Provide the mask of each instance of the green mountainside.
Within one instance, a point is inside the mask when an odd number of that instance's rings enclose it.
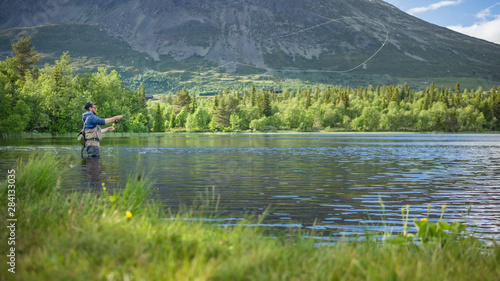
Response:
[[[132,90],[144,83],[148,93],[159,94],[179,90],[183,87],[195,88],[198,93],[222,90],[227,87],[233,88],[246,87],[252,84],[264,87],[285,87],[289,85],[337,84],[347,86],[366,86],[370,84],[406,84],[417,90],[425,87],[427,82],[452,88],[458,80],[465,88],[482,87],[487,89],[500,84],[500,45],[477,39],[419,20],[380,0],[338,0],[268,1],[258,0],[246,1],[204,0],[174,1],[146,0],[100,1],[85,0],[77,1],[44,1],[24,0],[13,2],[5,2],[0,8],[0,56],[10,56],[11,44],[24,36],[31,36],[33,45],[42,56],[40,64],[52,62],[68,50],[76,71],[95,71],[100,67],[117,70]]]

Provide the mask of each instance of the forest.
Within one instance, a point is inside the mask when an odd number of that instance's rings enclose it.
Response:
[[[294,89],[293,84],[283,89],[258,89],[253,85],[247,89],[227,89],[212,96],[205,96],[184,88],[176,93],[156,96],[156,100],[146,101],[146,89],[142,85],[136,90],[128,89],[116,71],[103,68],[94,73],[77,73],[72,69],[70,55],[66,52],[52,65],[46,64],[42,69],[37,67],[39,57],[29,38],[22,38],[12,46],[12,56],[0,62],[0,109],[3,114],[0,120],[0,133],[46,132],[56,134],[80,131],[82,124],[81,115],[84,111],[84,104],[89,101],[98,102],[98,116],[105,118],[130,112],[114,127],[123,132],[224,132],[293,130],[303,132],[316,131],[337,132],[479,132],[500,130],[500,86],[489,89],[461,89],[459,81],[453,89],[429,83],[424,90],[414,90],[405,85],[381,85],[352,88],[332,85],[319,85]]]

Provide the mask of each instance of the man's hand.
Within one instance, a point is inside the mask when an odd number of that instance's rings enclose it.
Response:
[[[117,115],[119,116],[115,116],[110,118],[106,118],[105,120],[105,124],[111,123],[112,122],[116,122],[118,120],[123,118],[123,115]]]
[[[102,133],[105,133],[109,131],[114,131],[115,128],[112,126],[110,126],[101,130]]]

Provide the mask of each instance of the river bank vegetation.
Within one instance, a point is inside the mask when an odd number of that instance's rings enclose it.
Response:
[[[231,89],[227,88],[222,92],[206,94],[177,86],[177,91],[156,96],[155,100],[146,102],[146,89],[142,85],[137,89],[127,89],[117,72],[102,68],[96,73],[76,73],[71,69],[70,56],[66,53],[52,65],[45,65],[42,69],[37,68],[37,54],[29,38],[23,38],[13,45],[13,55],[0,63],[0,109],[4,113],[0,119],[0,133],[4,135],[10,133],[39,132],[55,134],[80,131],[82,125],[81,116],[84,104],[89,101],[98,102],[98,116],[107,117],[128,113],[116,126],[122,132],[173,132],[268,131],[285,130],[302,131],[327,131],[372,132],[376,131],[401,132],[475,132],[500,130],[500,86],[489,89],[462,89],[458,81],[454,89],[441,87],[432,83],[424,85],[425,89],[411,89],[406,85],[379,85],[353,88],[333,85],[317,85],[313,87],[300,87],[285,84],[282,88],[268,88],[258,89],[253,85],[248,88]]]
[[[42,155],[33,154],[27,159],[20,159],[15,167],[15,190],[16,214],[15,246],[15,271],[14,275],[4,267],[0,275],[2,280],[55,280],[497,280],[500,275],[500,248],[495,243],[488,245],[464,232],[466,226],[458,222],[451,224],[428,217],[408,223],[409,206],[402,209],[405,233],[369,233],[363,238],[342,240],[322,247],[314,237],[320,235],[295,229],[276,233],[267,228],[250,226],[260,218],[249,218],[231,226],[196,218],[214,217],[212,202],[208,199],[195,209],[186,209],[174,214],[168,211],[168,207],[155,203],[151,180],[146,176],[131,175],[125,187],[107,190],[104,182],[99,190],[69,193],[58,189],[60,178],[72,161],[48,154]],[[3,180],[0,187],[3,200],[7,200],[8,182]],[[6,242],[8,233],[2,231],[2,241]],[[7,218],[7,208],[2,208],[2,217]],[[6,254],[2,259],[5,265]]]

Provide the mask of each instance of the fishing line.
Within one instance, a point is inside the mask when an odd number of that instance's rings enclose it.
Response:
[[[274,69],[266,67],[261,67],[235,61],[231,61],[220,65],[210,70],[201,74],[205,75],[231,64],[244,66],[256,69],[266,70],[266,73],[271,72],[284,72],[307,73],[345,73],[350,72],[359,68],[363,66],[377,55],[385,46],[389,38],[389,32],[385,25],[375,20],[370,20],[374,23],[378,24],[382,27],[385,32],[385,37],[384,41],[380,47],[369,57],[361,63],[351,68],[344,70],[318,70],[280,69]],[[340,19],[333,19],[318,15],[322,18],[329,20],[328,21],[309,27],[287,34],[274,36],[265,40],[264,42],[278,39],[288,37],[314,29],[334,22],[338,22],[342,20],[353,19],[364,19],[361,17],[344,17]],[[168,93],[172,93],[176,89],[186,84],[188,82],[181,82],[180,84],[168,90]],[[147,104],[147,99],[144,103],[138,106],[124,114],[121,116],[124,116]],[[117,124],[118,119],[113,123]]]
[[[147,101],[142,104],[138,106],[124,114],[121,115],[124,116],[135,110],[140,107],[141,107],[147,103]]]
[[[380,52],[386,44],[388,40],[389,36],[389,32],[386,27],[382,23],[372,20],[372,21],[381,25],[386,33],[384,41],[380,47],[367,59],[358,65],[352,68],[344,70],[308,70],[286,69],[287,70],[281,69],[277,69],[265,68],[233,61],[229,62],[231,63],[249,67],[252,67],[257,69],[261,69],[274,72],[293,72],[316,73],[343,73],[350,72],[362,66],[368,62]],[[329,21],[298,31],[294,32],[290,34],[279,36],[265,40],[268,41],[273,40],[290,36],[309,30],[331,23],[336,21],[340,21],[340,19],[330,19]],[[358,19],[362,17],[349,17],[344,19],[353,19],[357,18]],[[321,16],[322,17],[328,19],[328,18]]]
[[[146,98],[146,102],[145,102],[142,104],[136,107],[124,114],[121,115],[124,116],[132,112],[141,107],[142,107],[147,104],[147,103],[149,99],[150,98]],[[116,125],[115,129],[122,123],[118,124],[118,120],[116,120],[112,123],[115,123],[112,125],[117,124],[117,127]]]
[[[267,72],[284,72],[307,73],[345,73],[353,71],[363,66],[375,57],[385,46],[389,38],[389,32],[385,25],[379,21],[373,20],[369,20],[372,22],[381,26],[385,32],[385,38],[381,46],[370,56],[365,60],[359,64],[351,68],[343,70],[315,70],[311,69],[307,70],[291,69],[274,69],[266,67],[261,67],[235,61],[231,61],[218,66],[201,74],[205,75],[212,72],[231,64],[238,65],[264,70]],[[266,39],[265,42],[282,38],[288,37],[314,29],[328,24],[334,22],[338,22],[343,20],[354,19],[365,19],[361,17],[344,17],[340,19],[333,19],[319,15],[319,17],[329,20],[328,21],[309,27],[287,34],[283,35],[279,35]],[[186,84],[188,82],[181,82],[180,84],[168,90],[168,93],[172,93],[176,89]],[[285,78],[287,78],[285,74]]]

